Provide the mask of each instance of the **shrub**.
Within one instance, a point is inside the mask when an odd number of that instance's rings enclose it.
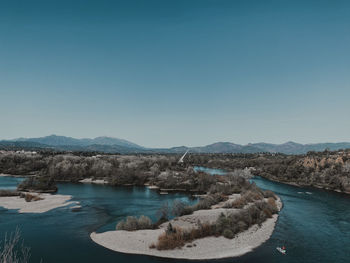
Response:
[[[248,228],[246,223],[245,222],[240,220],[240,222],[239,220],[237,224],[238,232],[241,232],[247,229]]]
[[[181,228],[175,228],[177,229],[173,232],[168,234],[169,233],[165,233],[161,234],[158,238],[158,241],[156,245],[156,248],[159,250],[165,250],[178,248],[182,247],[185,243],[183,232]]]
[[[274,198],[273,197],[269,197],[267,201],[267,204],[274,210],[272,211],[276,211],[278,210],[276,202]]]
[[[228,225],[231,225],[230,218],[229,218],[225,215],[222,213],[221,213],[216,222],[215,227],[216,232],[219,234],[223,233],[223,232]]]
[[[126,220],[125,227],[126,225],[127,230],[131,231],[139,229],[138,228],[138,222],[137,218],[132,216],[128,216]]]
[[[42,200],[44,199],[39,196],[34,196],[32,199],[32,201],[37,201]]]
[[[17,188],[20,191],[26,191],[45,192],[56,192],[57,188],[53,179],[49,177],[45,176],[42,176],[38,177],[30,177],[20,183]]]
[[[31,202],[34,197],[34,196],[30,194],[26,194],[24,198],[26,202]]]
[[[184,208],[182,212],[182,215],[188,215],[193,213],[194,211],[194,210],[193,206],[188,206],[184,207]]]
[[[151,219],[148,217],[143,215],[142,214],[138,220],[138,229],[151,229],[153,226]]]
[[[3,197],[15,196],[19,196],[20,194],[20,192],[11,190],[0,190],[0,196]]]
[[[230,207],[240,209],[244,207],[247,203],[247,199],[245,197],[241,197],[237,199],[230,203],[225,206],[227,208],[232,208]]]
[[[264,198],[263,194],[258,191],[255,191],[249,190],[243,194],[243,198],[244,196],[248,202],[256,201],[258,200],[262,200]]]
[[[179,216],[183,215],[186,205],[186,203],[179,200],[175,200],[173,203],[172,210],[174,216]]]
[[[276,200],[277,198],[275,194],[271,191],[269,190],[265,190],[267,191],[263,191],[263,194],[264,198],[270,198],[271,197]]]
[[[24,198],[26,202],[37,201],[42,200],[44,199],[40,197],[40,196],[27,193],[28,194],[21,195],[21,198]]]
[[[158,220],[159,222],[163,222],[168,220],[169,218],[170,212],[170,208],[168,202],[165,202],[159,209],[156,214],[157,214]]]
[[[176,228],[173,228],[172,224],[170,222],[167,227],[166,233],[169,235],[169,234],[176,233]]]
[[[151,249],[155,249],[156,247],[157,246],[153,243],[148,247]]]
[[[199,222],[198,223],[199,227],[198,228],[194,228],[190,231],[192,232],[191,234],[194,238],[195,239],[201,238],[213,235],[215,232],[215,225],[213,225],[213,226],[208,223],[201,224],[203,223]]]
[[[214,235],[217,236],[222,236],[231,239],[238,233],[246,230],[251,226],[255,224],[261,225],[264,221],[278,211],[273,197],[270,197],[267,201],[263,200],[259,201],[259,199],[263,197],[262,193],[248,190],[241,198],[235,200],[247,205],[249,199],[255,201],[246,208],[230,214],[226,215],[222,212],[214,224],[204,224],[198,222],[199,227],[188,230],[183,230],[177,227],[174,228],[169,222],[166,232],[159,236],[157,244],[150,246],[159,250],[172,249],[184,246],[187,242],[191,242],[196,239]],[[206,198],[205,204],[210,203],[213,198]],[[254,200],[258,198],[258,201]],[[203,207],[203,203],[202,205],[199,207]]]
[[[118,223],[116,227],[117,230],[121,230],[132,231],[143,229],[153,229],[154,227],[150,218],[146,216],[143,215],[138,218],[132,216],[128,216],[126,219],[126,221],[123,220]]]
[[[219,203],[220,202],[227,200],[227,197],[221,194],[211,194],[202,199],[196,204],[192,206],[190,206],[184,207],[182,216],[183,215],[185,215],[193,213],[195,211],[200,210],[204,210],[212,208],[210,207],[212,206]]]
[[[252,202],[256,201],[261,200],[264,198],[263,194],[259,191],[255,189],[253,190],[248,190],[242,194],[240,198],[237,199],[232,202],[225,205],[225,208],[235,208],[240,209],[242,208],[249,203]]]
[[[268,203],[274,201],[273,197],[268,202],[262,201],[258,201],[252,204],[247,208],[236,213],[231,213],[233,214],[226,215],[222,213],[218,218],[215,224],[216,235],[224,235],[225,230],[229,229],[234,234],[241,232],[247,229],[251,226],[255,224],[260,224],[270,217],[279,210],[275,207]]]
[[[150,248],[156,248],[159,250],[165,250],[179,248],[183,246],[188,242],[192,242],[195,239],[204,238],[202,237],[212,236],[214,233],[212,225],[208,224],[203,224],[199,223],[199,228],[193,228],[189,230],[184,230],[178,227],[171,227],[172,231],[169,231],[169,227],[171,224],[168,225],[167,231],[159,236],[157,244],[154,246],[151,245]]]
[[[263,211],[267,218],[272,218],[272,212],[268,209],[264,208],[266,209],[263,209]]]
[[[269,199],[268,197],[267,203],[265,203],[266,208],[264,208],[270,212],[265,212],[268,217],[272,217],[272,214],[274,214],[278,212],[278,208],[276,202],[274,198],[270,197]]]
[[[232,239],[234,236],[233,232],[229,229],[225,229],[223,232],[223,235],[225,238]]]

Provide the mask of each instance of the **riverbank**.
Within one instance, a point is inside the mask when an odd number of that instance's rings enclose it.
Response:
[[[90,178],[86,178],[81,180],[78,182],[83,183],[99,184],[109,184],[108,181],[107,181],[103,179],[96,179]]]
[[[0,207],[7,209],[16,210],[20,213],[44,213],[56,208],[67,206],[71,204],[77,204],[80,202],[70,201],[73,196],[67,195],[55,195],[43,193],[39,194],[30,192],[32,193],[26,193],[28,194],[39,197],[40,200],[28,202],[25,199],[18,196],[0,197]]]
[[[259,226],[256,224],[252,226],[245,231],[239,233],[232,239],[228,239],[222,236],[218,237],[208,237],[197,239],[190,243],[179,249],[167,250],[159,250],[150,248],[151,245],[157,243],[159,236],[165,232],[168,222],[161,225],[159,229],[153,230],[123,231],[119,230],[100,233],[93,232],[90,236],[93,241],[100,245],[117,252],[132,254],[139,254],[166,258],[198,260],[211,259],[216,259],[240,256],[249,252],[262,244],[269,239],[272,234],[279,215],[275,214],[269,218]],[[184,229],[189,229],[198,223],[198,220],[202,222],[213,223],[221,213],[225,214],[238,212],[240,209],[226,209],[216,205],[216,206],[209,210],[199,210],[190,215],[183,216],[174,219],[169,222],[174,226]],[[279,211],[282,207],[282,201],[278,198],[276,202]],[[239,196],[232,196],[231,200],[238,197]]]
[[[22,178],[27,176],[29,175],[16,175],[8,174],[0,173],[0,177],[7,177]]]
[[[349,194],[350,196],[350,191],[343,191],[339,189],[332,189],[327,186],[328,185],[316,184],[302,184],[294,182],[290,182],[276,179],[277,178],[272,178],[260,176],[263,178],[270,181],[293,186],[300,188],[306,188],[304,187],[319,189],[327,191],[340,193],[343,194]]]

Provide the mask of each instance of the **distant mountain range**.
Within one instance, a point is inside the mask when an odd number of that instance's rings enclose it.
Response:
[[[23,138],[15,139],[12,141],[23,142],[34,142],[51,146],[79,146],[102,145],[116,145],[133,148],[144,148],[126,140],[116,138],[108,137],[97,137],[93,139],[88,138],[80,139],[69,137],[53,135],[49,136],[36,138]]]
[[[182,153],[188,150],[194,153],[252,153],[265,152],[291,154],[301,154],[306,153],[309,151],[324,151],[325,149],[334,150],[350,148],[350,143],[347,142],[335,143],[299,144],[294,142],[289,142],[281,144],[257,143],[242,145],[226,142],[219,142],[204,146],[198,147],[188,147],[184,146],[169,148],[146,148],[126,140],[109,137],[99,137],[92,139],[88,138],[82,139],[78,139],[64,136],[50,135],[50,136],[35,138],[20,138],[12,140],[4,140],[0,141],[0,149],[47,149],[67,151],[95,151],[109,153],[119,153],[123,154],[132,153]]]

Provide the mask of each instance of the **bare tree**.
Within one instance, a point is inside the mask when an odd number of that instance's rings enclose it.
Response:
[[[30,248],[25,246],[24,245],[23,241],[21,241],[21,237],[19,229],[17,228],[14,232],[9,235],[5,234],[5,237],[3,241],[0,245],[0,262],[5,263],[26,263],[29,261],[30,255]]]
[[[169,203],[167,202],[165,202],[160,208],[157,212],[157,216],[160,221],[166,221],[170,218],[169,217],[171,211],[169,210],[171,210],[169,206]]]

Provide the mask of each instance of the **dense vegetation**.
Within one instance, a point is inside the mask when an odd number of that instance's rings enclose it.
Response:
[[[290,183],[303,186],[310,186],[350,193],[350,150],[342,150],[335,152],[326,151],[322,152],[310,152],[304,155],[295,155],[273,154],[268,153],[262,154],[230,154],[222,155],[218,154],[214,155],[189,155],[189,163],[193,165],[201,165],[209,167],[231,170],[248,167],[253,167],[252,172],[255,175],[261,176],[268,179],[286,183]]]
[[[227,208],[227,213],[223,214],[213,223],[203,222],[197,221],[197,226],[190,228],[173,227],[170,221],[164,234],[160,235],[157,243],[151,245],[151,248],[156,248],[159,250],[179,248],[195,239],[210,236],[224,236],[228,238],[232,238],[238,233],[247,229],[254,224],[260,224],[273,215],[278,212],[276,201],[277,197],[270,191],[264,191],[257,187],[254,183],[250,183],[244,176],[247,172],[243,170],[235,170],[235,172],[225,176],[210,176],[210,184],[203,183],[200,190],[206,193],[196,205],[188,205],[176,199],[172,204],[166,203],[157,211],[158,221],[154,225],[148,217],[142,216],[138,218],[130,216],[117,224],[117,230],[122,230],[133,231],[143,229],[151,229],[156,228],[166,222],[173,217],[181,216],[191,214],[198,210],[205,210],[212,209],[214,205],[220,205],[220,207]],[[206,176],[197,178],[204,181],[208,180]],[[231,202],[228,197],[234,197]],[[179,218],[174,218],[175,221],[179,220]]]
[[[123,220],[118,223],[116,227],[117,230],[121,230],[132,231],[143,229],[152,229],[156,227],[152,222],[152,221],[149,217],[142,215],[138,218],[132,216],[128,216],[125,221]]]
[[[277,213],[277,207],[273,198],[272,198],[267,202],[263,201],[255,202],[246,209],[239,210],[237,213],[231,213],[227,215],[222,213],[219,217],[216,222],[212,224],[199,222],[199,227],[188,229],[183,229],[178,227],[174,227],[169,223],[167,230],[166,232],[159,236],[157,243],[150,246],[150,248],[155,248],[159,250],[165,250],[179,248],[197,239],[212,236],[223,236],[231,240],[237,234],[248,229],[255,224],[262,224],[267,218],[271,218],[273,214]]]
[[[20,194],[20,192],[18,191],[13,190],[9,190],[1,189],[0,192],[0,197],[6,197],[15,196],[19,196]]]
[[[27,175],[27,179],[18,186],[18,191],[27,191],[48,192],[57,190],[55,183],[61,181],[78,182],[84,178],[103,179],[112,185],[154,185],[165,191],[183,191],[205,195],[197,204],[190,206],[177,200],[172,205],[164,204],[157,213],[158,221],[154,223],[147,217],[129,217],[117,224],[117,229],[131,231],[142,229],[153,229],[166,222],[172,217],[191,214],[197,210],[210,209],[215,205],[228,200],[229,196],[240,193],[240,197],[232,202],[225,202],[225,208],[238,209],[239,213],[228,214],[220,216],[214,224],[199,223],[200,226],[190,230],[170,227],[164,236],[159,237],[159,242],[154,245],[157,249],[166,249],[178,247],[196,238],[214,235],[218,236],[222,235],[228,238],[232,238],[239,232],[247,229],[254,224],[260,224],[277,212],[274,196],[271,192],[263,191],[254,184],[247,180],[253,173],[257,173],[262,166],[261,159],[257,161],[254,155],[242,159],[242,156],[210,155],[190,155],[187,161],[183,164],[178,163],[180,155],[104,155],[80,153],[59,153],[41,152],[37,153],[15,152],[3,152],[0,156],[0,172]],[[232,172],[224,176],[207,174],[193,169],[194,165],[199,165],[224,168]],[[23,196],[28,201],[36,201],[35,196]],[[255,161],[254,169],[250,168]]]
[[[55,181],[65,181],[76,182],[85,178],[94,178],[105,179],[112,185],[143,185],[147,183],[158,186],[164,189],[175,189],[183,191],[206,192],[208,187],[221,178],[215,178],[207,174],[195,172],[192,167],[197,165],[225,169],[231,171],[239,170],[248,174],[252,173],[269,179],[287,183],[292,183],[300,185],[313,186],[350,193],[350,150],[334,152],[327,151],[321,152],[310,152],[306,155],[262,154],[188,154],[185,164],[178,164],[180,155],[101,155],[89,152],[68,153],[43,151],[36,153],[26,152],[0,151],[0,173],[20,175],[34,175],[45,176]]]
[[[197,210],[211,209],[213,205],[222,204],[222,207],[229,209],[226,213],[221,214],[214,223],[202,222],[197,222],[198,227],[186,228],[174,227],[169,223],[166,231],[158,237],[158,242],[149,247],[163,250],[179,248],[196,239],[212,236],[223,236],[230,239],[234,238],[237,234],[256,224],[261,225],[267,219],[272,217],[278,210],[276,202],[277,198],[273,192],[269,191],[264,191],[259,188],[253,183],[251,183],[235,172],[235,176],[227,177],[226,175],[224,182],[217,182],[208,189],[215,189],[215,193],[209,193],[196,204],[192,206],[183,206],[176,202],[173,206],[178,215],[185,215],[190,214]],[[228,200],[229,195],[240,193],[239,198],[234,198],[233,201]]]
[[[57,187],[52,177],[44,176],[37,177],[31,176],[30,176],[19,184],[17,188],[18,191],[37,192],[50,193],[57,192]]]

